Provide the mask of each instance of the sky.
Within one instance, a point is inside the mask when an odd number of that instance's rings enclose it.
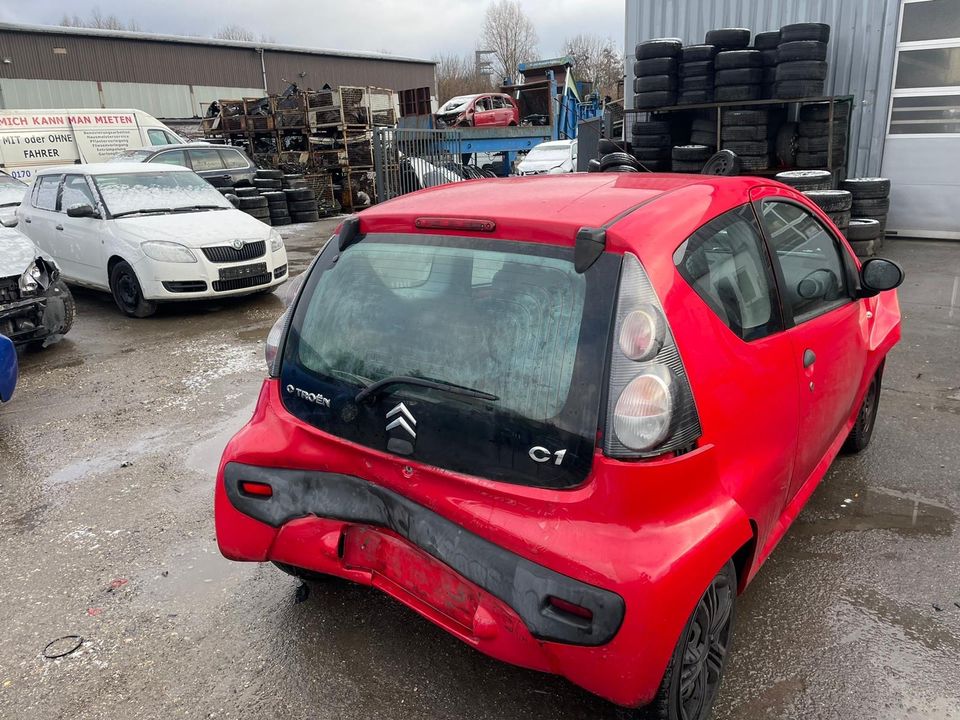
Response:
[[[0,21],[33,24],[58,24],[65,13],[86,17],[95,6],[103,16],[115,15],[122,21],[135,20],[142,31],[169,34],[211,35],[224,25],[237,24],[282,44],[344,50],[366,50],[429,59],[437,54],[473,52],[488,3],[482,0],[302,0],[166,0],[162,2],[131,2],[127,0],[97,0],[87,5],[79,0],[16,0],[0,3]],[[538,30],[540,57],[558,56],[565,38],[581,32],[609,36],[620,46],[624,39],[624,0],[521,0],[521,5]]]

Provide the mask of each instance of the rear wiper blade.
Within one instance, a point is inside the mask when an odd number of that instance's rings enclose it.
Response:
[[[442,391],[456,395],[492,401],[500,400],[498,396],[482,391],[448,382],[409,376],[392,376],[378,381],[359,391],[354,400],[358,404],[369,398],[375,397],[387,386],[399,384],[413,385]]]
[[[173,212],[173,208],[153,208],[149,209],[142,209],[126,211],[118,213],[115,213],[111,216],[115,219],[120,217],[138,214],[170,213]]]

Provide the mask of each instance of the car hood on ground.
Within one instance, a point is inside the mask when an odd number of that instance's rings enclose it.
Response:
[[[233,239],[265,240],[269,238],[271,227],[247,214],[235,209],[228,209],[160,215],[126,216],[109,221],[113,229],[119,236],[142,241],[171,241],[193,248],[219,244],[229,244]]]
[[[51,260],[36,247],[32,241],[15,229],[0,227],[0,277],[20,276],[38,255],[46,260]]]

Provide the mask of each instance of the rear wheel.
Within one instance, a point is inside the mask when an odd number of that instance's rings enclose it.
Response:
[[[643,718],[654,718],[658,720],[704,720],[709,717],[711,708],[718,692],[731,643],[736,593],[736,571],[732,561],[728,561],[708,586],[680,636],[656,697],[650,705],[637,711],[624,711],[621,717],[625,720],[639,720]]]
[[[139,281],[132,267],[125,261],[119,261],[110,271],[110,284],[112,295],[119,309],[131,317],[144,318],[154,314],[157,306],[155,302],[144,299]]]
[[[861,452],[869,445],[875,425],[875,421],[878,413],[881,385],[881,369],[874,375],[863,401],[855,423],[842,447],[845,452],[853,454]]]

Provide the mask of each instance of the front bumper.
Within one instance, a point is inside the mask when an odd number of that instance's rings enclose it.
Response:
[[[0,334],[7,336],[18,346],[39,341],[51,342],[56,340],[64,331],[66,316],[64,292],[68,292],[60,281],[50,285],[42,295],[24,298],[0,305]]]
[[[198,260],[194,263],[167,263],[145,258],[134,265],[145,299],[157,301],[175,301],[246,295],[280,285],[288,279],[287,257],[284,248],[274,252],[268,248],[264,254],[247,260],[228,262],[212,262],[200,250],[193,250]],[[257,271],[236,278],[224,279],[223,273],[235,272],[237,268],[250,268],[258,265]]]

